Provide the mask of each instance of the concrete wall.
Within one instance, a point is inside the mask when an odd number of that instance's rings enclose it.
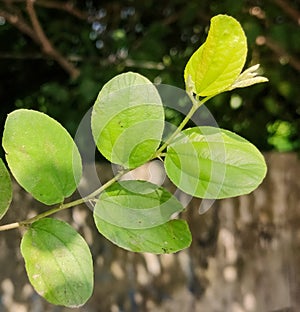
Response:
[[[127,252],[113,245],[98,234],[93,224],[90,210],[83,206],[59,213],[56,217],[69,221],[86,239],[90,246],[93,255],[95,268],[95,289],[92,297],[85,306],[78,309],[69,309],[50,305],[36,294],[28,282],[19,248],[21,233],[18,229],[0,233],[0,311],[18,312],[61,311],[112,311],[155,311],[190,312],[194,311],[217,312],[243,312],[300,311],[300,163],[296,154],[269,153],[265,155],[269,169],[267,177],[261,186],[250,195],[204,204],[213,206],[204,214],[200,199],[194,199],[189,203],[187,211],[181,217],[188,219],[193,235],[193,242],[190,248],[176,254],[159,256],[148,254],[138,254]],[[12,221],[21,220],[46,209],[15,185],[15,190],[13,204],[2,224]],[[106,165],[99,165],[97,169],[104,182],[111,174],[111,167]],[[136,173],[138,177],[149,178],[149,167]],[[174,189],[156,167],[159,177],[173,192]],[[179,193],[181,200],[186,201],[190,199]]]

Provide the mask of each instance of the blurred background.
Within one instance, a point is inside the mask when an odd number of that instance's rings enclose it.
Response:
[[[36,0],[32,6],[21,0],[0,0],[0,123],[3,124],[6,114],[17,108],[31,108],[45,112],[58,120],[73,134],[85,112],[91,107],[103,84],[117,74],[127,71],[135,71],[144,75],[154,82],[184,88],[183,73],[186,62],[192,54],[206,39],[210,18],[217,14],[228,14],[238,19],[247,34],[249,51],[246,66],[260,63],[265,74],[271,82],[245,89],[240,89],[218,96],[207,104],[220,126],[234,131],[247,138],[263,150],[292,151],[299,151],[300,103],[299,72],[300,68],[300,0],[186,1],[179,0],[143,1],[58,1]],[[173,112],[168,112],[167,117],[169,121],[177,123],[180,117]]]
[[[0,311],[26,312],[53,311],[128,311],[283,312],[300,311],[300,191],[300,163],[298,157],[300,146],[300,0],[292,0],[186,1],[180,0],[110,1],[0,0],[0,125],[2,129],[7,114],[17,108],[31,108],[47,113],[63,124],[73,136],[83,116],[92,105],[103,85],[117,74],[129,71],[141,73],[154,82],[184,88],[183,71],[186,63],[194,51],[205,41],[211,17],[218,14],[229,14],[241,23],[248,40],[248,55],[246,67],[260,63],[263,75],[270,79],[267,83],[225,93],[214,98],[206,105],[221,127],[234,131],[251,141],[265,154],[269,169],[268,175],[261,187],[250,195],[215,202],[212,208],[204,215],[199,215],[200,200],[191,200],[190,208],[183,217],[188,219],[194,239],[191,248],[175,255],[158,256],[129,253],[114,246],[97,233],[88,210],[82,206],[62,213],[58,217],[69,221],[85,238],[91,247],[95,263],[95,290],[91,299],[84,307],[73,310],[50,305],[38,296],[29,284],[19,250],[20,233],[16,231],[0,234]],[[14,202],[3,223],[20,220],[45,209],[15,185]],[[167,121],[178,124],[183,116],[171,110],[166,110]],[[112,174],[110,166],[99,164],[99,173],[105,181]]]

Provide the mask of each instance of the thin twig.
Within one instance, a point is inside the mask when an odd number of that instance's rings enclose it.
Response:
[[[39,0],[35,0],[35,4],[42,7],[64,11],[74,16],[79,19],[83,20],[87,20],[88,16],[87,12],[81,10],[75,7],[73,2],[71,1],[64,1],[66,2],[58,1]],[[0,2],[4,2],[5,3],[9,2],[10,4],[17,3],[26,3],[27,0],[0,0]]]
[[[284,0],[275,0],[274,3],[278,6],[288,15],[299,25],[300,25],[300,12],[298,11],[294,8],[292,6],[289,2],[290,1]]]
[[[9,10],[0,9],[0,16],[4,17],[10,24],[18,29],[22,33],[28,36],[37,44],[41,47],[45,55],[46,55],[53,59],[74,79],[79,76],[80,72],[70,61],[54,48],[50,41],[47,37],[41,26],[34,8],[34,0],[26,0],[27,7],[26,5],[27,11],[32,25],[31,27],[19,12],[18,14],[15,7],[10,4],[13,12]]]
[[[12,13],[8,11],[1,9],[0,10],[0,16],[1,16],[9,23],[15,27],[21,32],[25,34],[31,38],[34,42],[38,44],[40,43],[38,38],[31,26],[30,26],[20,14]]]
[[[272,51],[276,54],[279,59],[283,59],[295,69],[300,72],[300,60],[294,56],[290,54],[283,48],[277,43],[270,38],[265,36],[260,36],[256,38],[256,43],[259,45],[264,45],[266,46]]]
[[[199,100],[195,100],[190,94],[188,94],[193,104],[192,108],[190,110],[186,116],[182,121],[180,124],[172,134],[164,143],[154,154],[152,158],[153,159],[163,156],[163,152],[172,142],[178,134],[182,131],[184,127],[198,109],[201,106],[205,103],[210,99],[212,98],[212,96],[208,96],[204,98],[200,101]]]
[[[94,199],[106,189],[114,183],[119,180],[119,178],[129,171],[129,169],[123,169],[114,177],[104,184],[98,189],[87,196],[73,201],[68,203],[62,203],[49,210],[48,210],[33,217],[25,220],[4,225],[0,226],[0,231],[4,231],[17,228],[21,226],[28,226],[34,222],[60,211],[77,206]]]
[[[36,12],[34,8],[34,4],[35,0],[28,0],[26,2],[27,6],[26,4],[27,11],[29,16],[34,30],[40,42],[40,44],[45,54],[49,56],[55,60],[64,70],[70,74],[71,78],[75,79],[76,78],[78,77],[80,73],[78,69],[71,63],[59,52],[55,49],[46,35],[43,29],[42,28],[37,16]]]
[[[18,228],[20,225],[20,223],[19,222],[15,222],[13,223],[7,224],[0,226],[0,231],[4,231]]]
[[[86,12],[82,11],[75,7],[74,6],[73,2],[69,1],[64,2],[56,1],[49,1],[37,0],[36,3],[36,5],[41,6],[47,8],[55,9],[65,11],[79,19],[83,20],[87,20],[88,16],[88,15]]]

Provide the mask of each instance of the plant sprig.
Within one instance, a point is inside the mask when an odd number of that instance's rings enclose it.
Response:
[[[94,205],[93,217],[98,231],[114,244],[132,252],[174,253],[190,246],[192,238],[187,222],[174,216],[182,212],[184,208],[174,195],[164,188],[149,182],[137,180],[125,181],[119,180],[124,174],[156,158],[163,162],[167,176],[177,188],[195,197],[211,199],[221,199],[250,193],[259,186],[266,174],[267,169],[264,158],[255,146],[243,138],[227,130],[206,126],[200,126],[184,129],[188,122],[200,107],[210,99],[220,93],[262,82],[267,82],[267,78],[258,75],[258,64],[242,72],[247,54],[247,40],[241,25],[231,16],[219,15],[212,18],[207,39],[191,57],[187,63],[184,73],[187,95],[193,105],[179,126],[162,142],[165,125],[164,108],[160,94],[155,86],[144,76],[131,72],[116,76],[103,86],[93,107],[91,122],[93,138],[100,153],[110,162],[119,165],[121,169],[114,177],[90,194],[70,202],[64,201],[76,191],[82,175],[82,160],[77,146],[65,128],[55,120],[45,114],[34,110],[20,109],[9,114],[6,120],[2,143],[10,171],[18,183],[37,200],[46,205],[54,207],[29,219],[0,226],[0,232],[21,227],[27,228],[20,244],[30,282],[38,293],[51,303],[71,307],[83,305],[91,296],[93,288],[93,270],[92,257],[86,241],[68,223],[47,217],[57,212],[92,201]],[[0,159],[0,219],[8,211],[12,198],[12,184],[9,171]]]

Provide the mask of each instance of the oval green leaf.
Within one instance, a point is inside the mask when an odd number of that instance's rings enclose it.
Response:
[[[31,226],[24,235],[21,242],[21,253],[24,258],[26,270],[30,281],[36,291],[49,302],[56,305],[62,305],[68,307],[77,307],[82,305],[88,300],[92,293],[93,289],[93,268],[92,257],[88,246],[83,238],[69,225],[65,222],[50,218],[46,218],[35,222]]]
[[[203,45],[191,56],[186,66],[184,74],[187,90],[193,86],[191,91],[200,96],[212,96],[228,89],[240,74],[245,63],[247,52],[247,41],[243,30],[239,22],[232,17],[225,15],[217,15],[211,19],[211,24],[207,39]]]
[[[113,225],[103,220],[94,213],[94,218],[96,226],[99,232],[109,240],[118,246],[127,250],[135,252],[147,252],[157,254],[175,253],[190,246],[192,239],[190,231],[186,221],[182,220],[172,220],[156,227],[145,229],[127,229]]]
[[[35,198],[41,202],[48,205],[59,203],[74,192],[80,180],[82,168],[81,159],[79,152],[73,140],[67,131],[56,121],[45,114],[37,111],[21,109],[15,111],[8,115],[5,125],[3,137],[3,146],[6,153],[6,157],[10,170],[20,185]]]
[[[9,172],[8,171],[5,165],[2,160],[1,158],[0,160],[0,219],[4,216],[8,209],[10,205],[12,198],[12,185]]]
[[[243,138],[229,131],[211,127],[195,127],[183,131],[168,148],[165,160],[165,167],[167,175],[176,186],[187,193],[197,197],[211,199],[217,199],[237,196],[249,193],[258,187],[266,175],[267,167],[263,156],[255,146]]]
[[[173,195],[163,188],[149,182],[143,181],[130,180],[115,183],[108,188],[100,195],[95,207],[94,213],[96,216],[109,223],[117,226],[129,229],[140,229],[151,228],[168,222],[173,214],[178,213],[184,209],[182,205]]]
[[[128,168],[135,168],[149,161],[160,144],[164,127],[164,112],[159,93],[153,84],[146,78],[136,73],[128,72],[117,76],[112,79],[102,88],[94,105],[93,109],[91,122],[93,137],[100,152],[110,161]]]

